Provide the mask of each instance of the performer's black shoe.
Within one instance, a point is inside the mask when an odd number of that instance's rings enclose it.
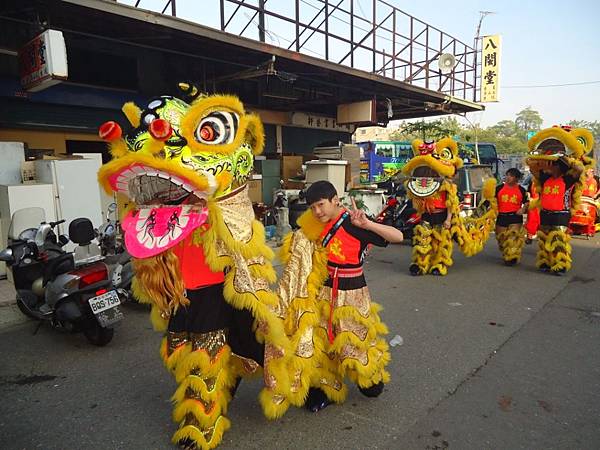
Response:
[[[552,273],[557,276],[561,276],[565,274],[566,273],[566,269],[563,268],[561,269],[552,270]]]
[[[416,264],[411,264],[409,267],[409,271],[412,276],[417,276],[422,274],[422,273],[418,265]]]
[[[547,272],[551,269],[550,268],[547,264],[543,264],[538,268],[543,272]]]
[[[511,259],[509,260],[505,260],[504,263],[507,266],[513,266],[517,264],[517,259]]]
[[[315,413],[327,407],[332,403],[321,389],[315,388],[310,388],[307,399],[305,403],[305,407],[311,412]]]
[[[437,276],[441,276],[441,272],[440,271],[438,268],[435,268],[431,270],[431,274]]]
[[[525,244],[529,245],[532,244],[532,239],[530,238],[526,238],[525,243]]]
[[[384,383],[383,382],[379,382],[379,383],[366,388],[359,387],[360,392],[365,396],[371,398],[375,398],[379,396],[383,391],[384,387]]]
[[[184,450],[195,450],[198,448],[195,441],[189,438],[185,438],[178,441],[178,446]]]

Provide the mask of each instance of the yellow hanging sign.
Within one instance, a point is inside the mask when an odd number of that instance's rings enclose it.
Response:
[[[482,37],[482,64],[481,87],[481,102],[495,102],[499,101],[499,85],[500,65],[501,43],[501,35],[492,35]]]

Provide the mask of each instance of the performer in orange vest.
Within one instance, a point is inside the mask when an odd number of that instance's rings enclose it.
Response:
[[[522,250],[525,240],[523,224],[523,214],[526,210],[528,205],[527,194],[526,190],[517,182],[522,178],[522,174],[517,168],[512,168],[507,170],[504,183],[496,187],[496,196],[499,213],[496,222],[496,238],[505,263],[510,266],[517,264],[520,260]]]
[[[540,228],[538,232],[539,248],[537,264],[542,271],[550,271],[557,275],[563,275],[571,266],[571,247],[568,242],[569,238],[566,232],[571,216],[572,198],[573,190],[584,168],[578,164],[570,164],[567,158],[562,157],[555,161],[539,161],[535,164],[530,165],[531,170],[541,186],[540,199],[541,210],[540,215]]]
[[[346,210],[340,203],[335,187],[327,181],[317,181],[308,188],[305,198],[311,209],[298,220],[302,228],[309,221],[318,222],[318,246],[324,253],[315,254],[310,264],[321,266],[308,276],[309,284],[302,302],[304,311],[297,315],[292,312],[290,321],[302,323],[316,313],[310,325],[298,330],[300,335],[291,337],[292,342],[307,342],[297,348],[295,354],[300,357],[293,365],[301,369],[298,373],[299,384],[296,390],[303,393],[307,387],[305,406],[312,412],[317,412],[333,402],[342,402],[348,392],[343,380],[346,376],[356,383],[361,393],[367,397],[377,397],[383,392],[384,383],[389,382],[389,374],[385,369],[390,357],[387,344],[383,336],[387,331],[378,314],[380,307],[372,302],[363,272],[363,262],[368,248],[372,246],[386,246],[388,242],[402,242],[403,233],[393,227],[369,221],[363,211],[358,210],[353,200],[353,210]],[[298,277],[308,262],[295,260],[286,264],[282,280]],[[320,278],[324,283],[312,283]],[[291,240],[296,241],[300,236],[294,236]]]

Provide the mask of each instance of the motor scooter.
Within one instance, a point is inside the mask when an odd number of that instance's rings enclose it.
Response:
[[[412,242],[412,238],[414,233],[414,227],[421,222],[421,217],[413,206],[411,201],[406,194],[405,187],[401,184],[392,183],[389,189],[391,192],[387,199],[383,209],[380,212],[375,219],[376,222],[392,226],[402,231],[405,241]]]
[[[118,292],[120,297],[124,302],[134,300],[132,289],[132,283],[134,275],[133,267],[130,254],[125,249],[123,233],[117,215],[117,207],[116,203],[111,203],[108,207],[105,221],[98,229],[96,233],[102,255],[105,256],[105,261],[109,268],[109,273],[113,286]]]
[[[6,262],[15,286],[17,306],[26,316],[49,324],[54,327],[72,332],[82,332],[91,343],[98,346],[104,346],[112,340],[114,333],[113,325],[123,319],[119,306],[121,302],[117,292],[112,286],[107,265],[103,261],[97,246],[92,244],[95,234],[91,221],[85,218],[74,219],[69,226],[69,236],[56,236],[54,229],[65,220],[46,223],[43,208],[26,208],[14,212],[8,234],[8,247],[0,252],[0,261]],[[73,252],[67,252],[63,248],[70,240],[78,245]]]

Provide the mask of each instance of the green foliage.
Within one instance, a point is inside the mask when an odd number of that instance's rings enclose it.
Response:
[[[448,117],[426,122],[422,120],[417,122],[402,122],[398,129],[390,134],[390,140],[411,141],[416,138],[423,139],[432,139],[436,140],[448,136],[458,139],[459,143],[490,142],[496,144],[498,154],[527,154],[527,132],[532,130],[536,131],[541,129],[543,120],[538,111],[533,110],[530,106],[517,113],[514,120],[506,119],[486,128],[481,128],[478,124],[470,125],[462,125],[456,117]],[[576,127],[591,129],[596,142],[596,148],[600,143],[600,121],[592,121],[572,120],[567,124]]]

